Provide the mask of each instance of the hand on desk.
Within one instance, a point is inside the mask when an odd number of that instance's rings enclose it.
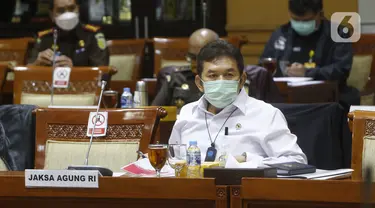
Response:
[[[293,63],[291,66],[287,67],[287,72],[288,76],[293,77],[304,77],[305,75],[305,68],[303,64],[297,63]]]
[[[68,57],[64,55],[60,56],[57,56],[56,59],[56,67],[73,67],[73,65],[72,60]]]
[[[36,65],[52,65],[53,57],[53,51],[50,49],[46,49],[48,50],[45,50],[39,53],[37,58],[35,62]]]

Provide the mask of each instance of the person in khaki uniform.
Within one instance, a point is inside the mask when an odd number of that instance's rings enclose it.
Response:
[[[109,63],[109,53],[104,35],[100,30],[100,28],[90,25],[84,25],[79,22],[79,7],[76,0],[53,0],[50,5],[51,17],[56,26],[50,29],[38,33],[38,37],[29,59],[29,64],[34,65],[51,66],[53,62],[54,49],[56,52],[56,66],[67,66],[71,67],[76,66],[107,66]],[[56,31],[57,39],[56,46],[54,43],[55,29]]]

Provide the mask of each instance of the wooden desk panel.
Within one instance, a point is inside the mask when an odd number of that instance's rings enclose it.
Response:
[[[102,177],[99,181],[99,189],[93,189],[41,188],[25,188],[25,182],[23,172],[0,172],[0,205],[7,208],[18,207],[29,207],[48,208],[52,207],[57,208],[78,208],[89,207],[93,208],[136,207],[150,207],[155,208],[160,207],[164,208],[169,207],[209,207],[226,208],[228,203],[227,186],[215,186],[215,179],[204,179],[150,178]]]
[[[243,179],[241,188],[237,187],[231,187],[231,207],[236,208],[244,207],[259,208],[274,208],[278,207],[299,208],[310,208],[314,207],[331,208],[338,207],[343,208],[360,207],[360,203],[362,202],[362,184],[359,182],[348,180],[326,181],[302,180],[261,179]],[[375,196],[373,193],[372,196],[371,202],[375,204]],[[373,185],[371,190],[375,190],[375,185]]]
[[[275,82],[279,89],[281,94],[284,98],[286,103],[319,103],[338,102],[338,97],[339,95],[337,83],[333,82],[327,82],[316,84],[297,86],[290,86],[285,82]]]

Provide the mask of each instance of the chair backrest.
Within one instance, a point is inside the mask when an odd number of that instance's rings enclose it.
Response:
[[[6,76],[8,68],[8,64],[4,63],[0,63],[0,94],[2,95],[4,85],[6,80]]]
[[[351,141],[351,136],[347,121],[346,111],[345,113],[339,104],[335,103],[319,104],[273,104],[272,105],[280,110],[284,115],[287,121],[289,129],[297,136],[299,145],[308,158],[309,164],[314,165],[320,169],[330,170],[350,167]]]
[[[365,172],[364,170],[369,167],[372,169],[372,178],[374,178],[375,172],[375,168],[373,164],[375,158],[374,154],[375,148],[375,111],[355,111],[348,114],[350,128],[352,132],[352,151],[351,168],[355,170],[352,175],[352,180],[361,180],[364,176]]]
[[[159,72],[163,67],[168,66],[180,66],[188,64],[185,57],[188,51],[188,38],[169,38],[157,37],[153,39],[154,45],[154,77],[156,77]],[[238,37],[234,36],[232,37],[226,37],[221,39],[226,40],[239,48],[245,42]]]
[[[160,119],[165,117],[167,113],[163,108],[157,107],[152,108],[108,110],[108,126],[106,136],[95,138],[90,154],[89,164],[100,165],[107,167],[113,170],[119,170],[122,166],[134,161],[138,158],[136,152],[139,148],[142,152],[147,152],[148,148],[148,144],[153,143]],[[66,168],[67,165],[84,163],[85,155],[88,148],[89,137],[87,135],[87,127],[89,114],[94,110],[84,109],[36,109],[36,144],[35,167],[39,169],[46,168]]]
[[[15,73],[15,79],[13,88],[14,98],[14,104],[28,104],[37,105],[41,107],[47,107],[50,103],[51,96],[50,98],[53,71],[52,67],[30,66],[25,67],[15,67],[14,71]],[[54,88],[54,105],[96,105],[100,91],[100,83],[102,71],[97,67],[73,67],[70,74],[70,82],[68,88]]]
[[[33,38],[15,38],[13,39],[0,39],[0,62],[14,62],[19,65],[22,65],[27,64],[27,54],[30,44],[34,41]]]
[[[134,39],[130,40],[112,40],[108,41],[108,46],[110,53],[110,65],[116,67],[118,71],[117,74],[112,77],[112,80],[117,81],[117,80],[121,81],[126,80],[136,80],[141,78],[141,73],[142,65],[144,54],[145,40],[141,39]]]

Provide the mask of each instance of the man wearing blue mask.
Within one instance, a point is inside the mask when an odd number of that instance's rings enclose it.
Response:
[[[270,57],[278,60],[276,76],[303,77],[310,77],[316,80],[336,81],[339,84],[340,98],[341,103],[346,107],[359,104],[359,94],[358,90],[347,86],[346,81],[351,71],[353,55],[351,43],[340,43],[334,42],[331,37],[331,22],[324,17],[323,4],[323,0],[289,0],[289,6],[290,22],[282,26],[275,31],[266,45],[263,53],[261,59]],[[350,34],[346,34],[339,28],[340,36],[344,38],[350,36]]]
[[[197,57],[197,74],[195,78],[195,82],[198,88],[204,95],[197,101],[186,105],[181,109],[179,117],[174,126],[169,142],[171,144],[189,144],[190,141],[197,141],[199,147],[201,151],[202,160],[209,161],[215,161],[224,153],[230,154],[235,157],[240,162],[252,162],[259,166],[271,163],[277,163],[294,161],[302,163],[307,163],[306,157],[298,145],[296,136],[292,134],[288,128],[287,123],[282,113],[271,105],[264,102],[248,96],[243,87],[247,78],[244,69],[244,64],[243,57],[239,49],[224,40],[216,40],[205,45],[200,51]]]

